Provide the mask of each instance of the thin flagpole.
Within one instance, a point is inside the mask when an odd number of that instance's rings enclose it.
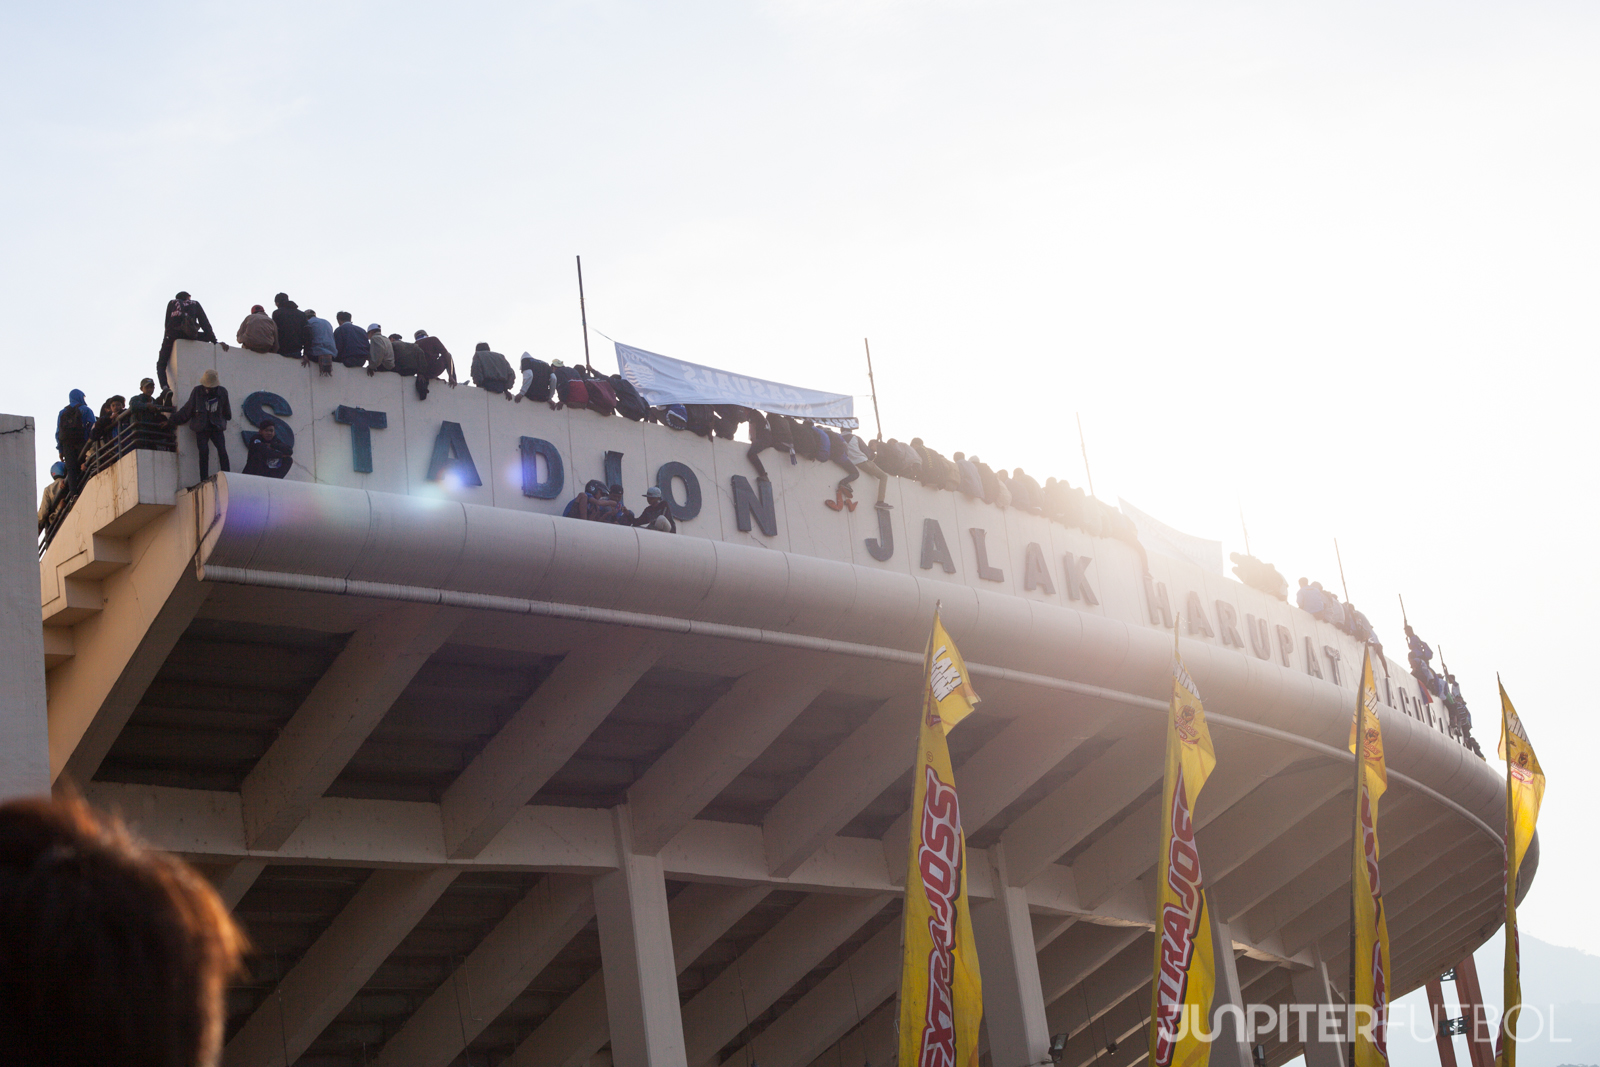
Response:
[[[586,367],[589,371],[593,371],[590,356],[583,281],[581,269],[581,255],[575,257],[577,264],[577,274],[580,299],[580,313],[582,325]]]
[[[1364,765],[1365,755],[1364,732],[1365,703],[1363,690],[1366,667],[1365,661],[1362,674],[1357,687],[1355,730],[1355,767],[1352,831],[1349,956],[1348,996],[1347,1003],[1352,1021],[1355,1017],[1356,957],[1356,918],[1355,895],[1357,889],[1355,861],[1354,857],[1361,830],[1361,792],[1364,779]],[[1355,1067],[1355,1034],[1349,1036],[1348,1064]],[[1364,653],[1364,657],[1371,657],[1369,650]]]
[[[1342,563],[1342,558],[1338,545],[1337,538],[1334,538],[1334,545],[1340,573],[1342,586],[1346,603],[1350,600],[1348,588]]]
[[[1085,464],[1086,476],[1088,481],[1091,498],[1096,498],[1093,485],[1092,474],[1087,453],[1086,442],[1081,421],[1081,413],[1075,413],[1080,436],[1080,444]]]
[[[868,339],[864,338],[864,344],[871,392],[877,429],[877,440],[883,441],[881,422],[875,386],[875,381],[870,353],[870,345]]]

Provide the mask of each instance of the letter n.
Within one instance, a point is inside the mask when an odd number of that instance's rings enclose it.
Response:
[[[460,423],[445,421],[441,425],[436,438],[427,474],[427,480],[437,482],[448,474],[457,477],[463,486],[481,486],[482,482],[472,458]]]
[[[762,480],[759,484],[759,495],[743,475],[732,475],[731,483],[737,528],[741,532],[752,532],[752,518],[766,537],[775,537],[777,533],[774,499],[770,481]]]

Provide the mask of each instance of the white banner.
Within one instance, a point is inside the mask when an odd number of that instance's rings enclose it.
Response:
[[[614,342],[620,372],[652,407],[673,404],[734,404],[766,412],[813,419],[820,424],[852,429],[859,425],[853,414],[853,396],[811,390],[690,363]]]

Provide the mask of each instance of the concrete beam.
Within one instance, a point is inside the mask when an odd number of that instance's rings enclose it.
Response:
[[[909,695],[886,700],[869,718],[812,768],[808,774],[770,809],[763,824],[764,841],[770,872],[777,877],[787,877],[887,789],[910,765],[916,749],[916,725],[920,696]]]
[[[585,1067],[610,1039],[603,974],[597,971],[518,1045],[503,1067]],[[767,886],[741,887],[691,883],[668,902],[676,971],[679,975],[771,891]]]
[[[1161,755],[1165,744],[1164,733],[1150,729],[1116,741],[1103,754],[1014,820],[1000,837],[1008,857],[1011,876],[1025,886],[1145,791],[1152,783],[1160,780]]]
[[[1348,768],[1335,764],[1321,764],[1289,769],[1265,781],[1197,833],[1197,840],[1205,883],[1211,886],[1263,851],[1275,851],[1272,846],[1298,822],[1343,792],[1347,805],[1351,774]]]
[[[812,894],[683,1006],[683,1028],[688,1066],[702,1067],[744,1028],[746,1019],[759,1015],[885,906],[891,898],[886,894],[859,896]]]
[[[224,867],[215,883],[216,890],[226,906],[232,911],[267,866],[264,860],[252,859],[241,859],[228,864]]]
[[[497,1018],[586,924],[595,912],[594,898],[588,877],[556,874],[543,877],[477,945],[453,974],[418,1007],[383,1047],[376,1061],[379,1067],[446,1067],[487,1025]],[[459,1010],[464,1001],[474,1007],[469,1016]]]
[[[455,877],[455,870],[437,869],[412,871],[380,870],[374,871],[343,910],[227,1045],[223,1056],[226,1067],[286,1067],[299,1058],[429,910]]]
[[[902,962],[900,923],[891,923],[869,939],[846,960],[742,1048],[723,1062],[737,1064],[757,1062],[764,1067],[805,1067],[858,1026],[863,1016],[888,999],[892,1000],[899,985]],[[988,1004],[988,974],[985,970],[985,999]]]
[[[1077,722],[1065,716],[1060,708],[1052,706],[1017,717],[954,771],[960,799],[962,829],[969,837],[987,824],[1094,734],[1108,718],[1103,714]],[[910,824],[909,814],[902,814],[883,836],[886,858],[891,875],[901,881],[906,874]]]
[[[1044,1004],[1052,1004],[1101,968],[1122,955],[1129,946],[1141,941],[1148,942],[1148,931],[1140,927],[1110,926],[1081,921],[1037,956],[1037,966]]]
[[[651,765],[627,791],[628,803],[633,818],[635,847],[643,854],[656,854],[711,802],[773,742],[837,675],[844,664],[837,657],[798,653],[743,675],[693,723],[674,745]]]
[[[571,651],[446,791],[440,804],[447,854],[458,859],[479,854],[569,759],[656,660],[667,644],[663,635],[641,630],[617,630]]]
[[[1153,868],[1158,839],[1161,797],[1156,794],[1081,853],[1071,865],[1082,901],[1091,908],[1111,897],[1118,889]],[[1284,750],[1283,745],[1254,737],[1234,739],[1234,747],[1218,754],[1234,771],[1214,775],[1200,797],[1194,821],[1197,832],[1300,757],[1298,752]]]
[[[1149,935],[1144,935],[1075,986],[1047,1006],[1047,1020],[1051,1034],[1067,1033],[1069,1037],[1077,1034],[1135,990],[1149,983],[1152,970],[1154,946]]]
[[[893,1064],[897,1051],[898,1002],[891,995],[890,999],[873,1010],[853,1029],[835,1044],[811,1061],[809,1067],[854,1067]]]
[[[269,850],[279,848],[310,811],[312,803],[324,794],[428,659],[445,643],[464,613],[456,610],[418,604],[405,605],[369,622],[354,634],[241,785],[246,839],[252,849]]]

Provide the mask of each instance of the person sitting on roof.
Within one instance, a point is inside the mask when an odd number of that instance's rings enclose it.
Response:
[[[1230,558],[1235,565],[1233,571],[1243,584],[1267,593],[1283,601],[1287,601],[1288,585],[1286,579],[1270,564],[1266,563],[1251,555],[1236,553],[1230,553]]]
[[[599,520],[618,525],[631,526],[635,524],[635,514],[625,506],[623,487],[619,484],[613,484],[608,488],[606,504],[600,509],[602,518]]]
[[[967,459],[964,452],[954,452],[953,460],[958,476],[958,492],[971,499],[981,500],[984,494],[982,480],[978,470],[974,463]]]
[[[236,333],[236,339],[239,345],[249,351],[259,353],[276,353],[278,346],[278,330],[272,319],[266,314],[262,305],[252,305],[251,311],[241,323]]]
[[[516,376],[504,355],[491,350],[488,342],[479,342],[476,346],[471,365],[471,380],[476,387],[500,394],[509,402],[512,398],[511,391],[516,383]]]
[[[877,479],[879,484],[875,506],[882,509],[892,509],[893,505],[887,503],[886,498],[889,476],[868,455],[865,444],[860,437],[847,430],[840,433],[830,432],[830,457],[848,473],[838,484],[838,488],[846,495],[851,495],[850,484],[863,472]]]
[[[1020,466],[1012,472],[1011,485],[1016,507],[1040,515],[1043,510],[1043,497],[1042,490],[1038,482],[1024,471]]]
[[[418,329],[414,335],[415,344],[421,349],[425,359],[423,366],[416,375],[415,388],[419,400],[426,400],[431,382],[443,375],[447,376],[449,387],[455,388],[458,382],[452,355],[439,338],[429,335],[427,331]]]
[[[1430,665],[1433,652],[1430,646],[1419,637],[1407,623],[1404,627],[1408,645],[1408,661],[1414,676],[1418,681],[1426,701],[1433,697],[1442,697],[1443,688],[1439,676]]]
[[[306,317],[307,341],[302,360],[302,366],[307,366],[313,359],[318,363],[321,376],[331,376],[331,365],[337,351],[333,327],[327,320],[319,317],[313,309],[306,309],[304,313]]]
[[[597,479],[592,479],[586,483],[584,490],[572,499],[562,512],[564,517],[586,520],[594,519],[600,502],[608,499],[604,483]]]
[[[366,366],[371,353],[371,349],[367,331],[363,330],[352,321],[353,316],[348,311],[339,311],[336,316],[338,324],[334,331],[335,357],[342,365],[352,369]]]
[[[746,454],[749,461],[756,468],[758,481],[770,481],[769,475],[758,456],[761,451],[770,448],[788,455],[791,464],[798,463],[791,424],[784,417],[751,410],[748,415],[751,443]]]
[[[632,522],[633,527],[644,528],[664,532],[677,533],[676,523],[671,514],[670,504],[666,501],[664,491],[658,486],[652,486],[644,494],[648,502],[646,507]]]
[[[378,371],[392,372],[396,370],[394,347],[390,339],[383,334],[380,324],[374,323],[367,328],[369,352],[366,368],[367,376],[372,376]]]
[[[276,422],[269,420],[261,425],[258,431],[246,441],[247,460],[242,473],[279,479],[284,478],[292,467],[292,449],[276,436]]]
[[[1317,616],[1324,610],[1325,602],[1320,591],[1320,583],[1314,586],[1310,584],[1307,578],[1301,577],[1299,581],[1299,588],[1296,594],[1296,605],[1313,616]]]

